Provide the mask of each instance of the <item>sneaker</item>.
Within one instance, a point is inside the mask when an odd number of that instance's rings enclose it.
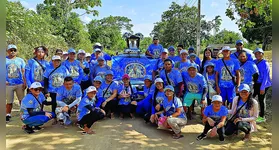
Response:
[[[11,116],[8,116],[7,114],[6,119],[6,123],[9,122],[10,122]]]
[[[34,132],[34,130],[30,127],[26,125],[24,129],[25,132],[29,134],[35,133]]]
[[[256,121],[256,123],[260,123],[265,122],[265,118],[259,116]]]
[[[34,128],[32,129],[37,130],[41,130],[42,128],[38,126],[34,126]]]
[[[196,138],[198,141],[203,140],[206,136],[206,135],[202,133],[203,134],[201,134]]]

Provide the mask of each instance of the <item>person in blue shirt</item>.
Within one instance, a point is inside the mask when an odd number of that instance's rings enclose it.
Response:
[[[62,62],[63,61],[67,60],[69,55],[67,51],[63,51],[63,54],[61,58],[62,58]]]
[[[92,83],[90,77],[90,71],[89,64],[85,59],[85,54],[86,54],[84,50],[80,49],[78,52],[77,57],[77,59],[80,63],[81,68],[83,69],[83,73],[81,83],[80,82],[81,90],[83,91],[88,88],[88,87],[92,85]]]
[[[97,107],[96,108],[96,103],[97,89],[93,86],[89,86],[86,90],[86,96],[82,98],[78,106],[77,111],[77,118],[80,128],[84,130],[83,134],[93,134],[96,132],[92,131],[91,126],[97,121],[103,119],[105,115],[105,111]]]
[[[11,113],[13,105],[14,99],[14,92],[15,92],[20,103],[24,96],[24,91],[26,88],[26,82],[24,74],[25,74],[25,61],[21,58],[17,57],[17,47],[14,45],[10,44],[7,48],[6,64],[6,122],[9,122],[11,117]]]
[[[205,65],[210,62],[214,63],[214,65],[217,60],[213,58],[213,53],[211,49],[209,48],[211,47],[207,47],[204,51],[203,55],[203,59],[200,66],[200,73],[203,74],[204,74],[205,71],[206,73],[205,69]]]
[[[203,124],[205,124],[203,132],[197,138],[198,142],[206,137],[209,130],[212,129],[211,133],[212,132],[217,132],[219,136],[219,140],[222,141],[224,141],[225,128],[224,127],[225,123],[228,113],[228,109],[224,106],[222,104],[222,97],[219,95],[214,95],[212,98],[212,104],[207,106],[204,111],[203,122]]]
[[[178,139],[184,136],[182,135],[181,134],[181,130],[187,123],[187,118],[182,106],[181,100],[177,97],[175,95],[175,91],[173,87],[174,86],[169,85],[165,87],[164,90],[166,96],[163,101],[162,106],[164,110],[165,114],[165,115],[167,118],[167,123],[175,134],[173,136],[174,139]]]
[[[105,63],[105,59],[102,57],[98,57],[97,62],[99,63],[95,65],[92,69],[92,73],[91,77],[94,78],[97,76],[101,76],[104,80],[105,77],[105,73],[109,70],[111,70],[111,68],[107,65]]]
[[[214,94],[215,95],[217,94],[216,89],[216,81],[215,83],[216,76],[216,72],[214,70],[215,64],[211,62],[208,62],[204,67],[206,72],[202,75],[205,77],[208,87],[207,101],[207,105],[211,105],[211,101]]]
[[[166,59],[165,61],[164,59],[164,69],[160,71],[160,77],[164,82],[165,85],[172,85],[175,89],[175,93],[177,97],[181,97],[182,96],[183,86],[183,82],[181,74],[178,70],[174,69],[172,69],[172,61],[170,59]]]
[[[247,53],[243,51],[239,53],[239,57],[240,67],[239,72],[240,70],[241,84],[248,84],[250,86],[251,92],[252,94],[253,92],[253,82],[254,84],[257,80],[259,75],[259,73],[258,69],[256,65],[253,61],[248,61],[247,58]]]
[[[241,40],[237,40],[236,43],[235,48],[236,46],[236,52],[232,53],[230,56],[231,58],[236,59],[238,60],[239,54],[241,51],[245,51],[245,52],[247,51],[243,50],[243,41]],[[253,59],[251,55],[252,54],[247,53],[246,56],[247,54],[247,60],[249,61],[253,61]]]
[[[124,114],[129,114],[132,119],[134,119],[135,118],[133,113],[135,112],[137,103],[136,99],[137,93],[137,91],[135,87],[131,86],[130,79],[129,75],[128,74],[124,74],[122,78],[123,84],[121,84],[119,85],[118,96],[119,101],[118,106],[119,104],[120,119],[122,119],[124,118]]]
[[[94,64],[98,63],[96,61],[100,55],[102,57],[105,59],[105,63],[108,63],[106,62],[111,60],[111,56],[104,52],[104,50],[101,44],[99,43],[95,43],[93,46],[93,53],[92,53],[90,62],[94,62],[92,63]]]
[[[86,53],[85,56],[86,61],[90,64],[91,54],[90,53]]]
[[[169,54],[168,58],[172,60],[172,61],[176,63],[176,62],[181,60],[180,56],[178,55],[177,57],[175,54],[175,50],[174,46],[170,46],[168,49]]]
[[[258,80],[254,83],[254,91],[253,95],[254,99],[257,95],[259,101],[260,109],[259,118],[258,116],[257,122],[264,122],[265,120],[265,116],[264,118],[265,112],[265,104],[266,94],[267,90],[271,87],[272,83],[270,77],[270,68],[269,64],[264,58],[264,51],[260,48],[256,48],[253,53],[255,54],[256,60],[254,60],[255,65],[256,64],[259,71],[259,76]]]
[[[164,65],[164,59],[165,61],[168,57],[168,51],[165,49],[164,48],[161,54],[159,59],[157,60],[155,65],[154,66],[152,74],[152,80],[155,80],[156,76],[158,76],[161,70],[163,69]]]
[[[55,113],[56,111],[57,118],[62,125],[69,125],[71,122],[70,117],[72,112],[76,113],[77,106],[79,103],[82,97],[82,94],[80,86],[78,84],[74,84],[73,78],[69,76],[67,77],[65,77],[63,85],[59,89],[58,87],[56,100],[57,102],[57,107]]]
[[[60,49],[56,49],[55,54],[54,55],[62,57],[61,58],[61,62],[65,61],[65,59],[63,59],[63,50]],[[52,64],[52,60],[50,60],[49,63],[50,66],[54,65]]]
[[[154,58],[152,59],[156,59],[160,58],[160,54],[161,54],[164,48],[163,47],[160,43],[159,45],[159,41],[158,37],[153,37],[153,43],[149,45],[149,47],[147,49],[145,54],[147,54],[145,55]]]
[[[52,58],[52,65],[51,65],[48,67],[46,69],[44,73],[44,92],[46,97],[51,97],[52,107],[52,112],[55,113],[56,105],[57,107],[56,98],[56,94],[59,87],[63,85],[64,79],[67,76],[69,76],[69,73],[66,67],[61,65],[61,57],[56,55],[55,54]],[[57,123],[56,121],[52,124],[56,124]]]
[[[105,79],[102,83],[100,88],[103,90],[102,95],[104,99],[104,101],[102,103],[101,108],[103,108],[106,112],[107,116],[111,118],[112,119],[114,119],[114,113],[116,112],[118,104],[117,98],[118,86],[113,80],[113,75],[114,75],[112,71],[110,70],[108,70],[105,75]]]
[[[238,60],[230,58],[230,52],[231,54],[230,47],[228,46],[223,46],[222,50],[223,58],[218,60],[215,65],[217,66],[214,68],[216,72],[216,89],[217,93],[221,95],[223,100],[223,104],[230,108],[231,108],[231,104],[233,99],[233,96],[237,94],[235,93],[238,93],[238,88],[240,84],[240,73],[239,68],[240,68]],[[226,67],[227,65],[227,69]],[[227,104],[226,102],[227,100]]]
[[[66,67],[68,70],[75,83],[80,84],[81,84],[81,83],[83,76],[83,70],[81,66],[81,64],[78,60],[74,59],[76,58],[76,51],[72,48],[71,47],[68,51],[69,55],[68,59],[63,62],[62,65]]]
[[[190,60],[187,59],[188,53],[186,50],[181,50],[180,52],[180,56],[181,60],[176,62],[174,67],[176,68],[174,69],[178,69],[181,73],[183,72],[187,72],[187,69],[191,64]]]
[[[162,114],[163,108],[159,106],[163,104],[162,103],[165,97],[164,88],[164,81],[160,78],[156,78],[154,82],[154,83],[156,87],[154,92],[152,96],[152,103],[151,101],[152,106],[151,107],[150,120],[151,123],[156,123],[157,125],[158,119],[159,117],[163,115]]]
[[[30,91],[23,99],[21,103],[20,110],[20,117],[22,121],[25,125],[23,127],[24,131],[29,134],[34,133],[34,130],[39,130],[41,129],[40,125],[41,126],[53,118],[55,118],[55,113],[51,112],[43,111],[42,105],[44,104],[47,105],[51,103],[47,102],[45,97],[43,93],[41,92],[43,87],[42,86],[39,82],[34,82],[29,86]]]
[[[25,75],[27,86],[30,87],[33,82],[40,82],[44,87],[44,78],[43,76],[44,72],[49,65],[49,62],[45,60],[45,56],[49,55],[48,54],[48,50],[46,47],[42,46],[34,48],[35,50],[34,55],[35,53],[35,57],[31,59],[29,59],[27,64],[25,68]]]
[[[180,54],[180,51],[184,49],[184,46],[182,44],[178,44],[180,45],[177,45],[177,56],[181,55]],[[187,51],[187,53],[188,53],[188,52]]]
[[[101,107],[101,105],[104,101],[105,99],[103,97],[103,89],[101,87],[102,82],[104,82],[103,78],[100,76],[96,76],[93,80],[93,86],[97,89],[97,93],[96,98],[97,100],[95,104],[96,107]]]
[[[200,65],[196,63],[196,58],[198,58],[198,57],[195,53],[191,53],[190,55],[189,53],[189,59],[191,63],[195,63],[197,67],[198,73],[200,70]]]
[[[193,47],[189,47],[188,49],[188,53],[189,53],[188,59],[190,59],[190,54],[194,53],[193,54],[195,53],[195,49]],[[198,55],[197,54],[195,59],[196,60],[194,60],[197,65],[200,65],[201,63],[201,61]]]
[[[191,120],[192,119],[193,103],[194,100],[197,100],[201,107],[201,116],[203,116],[203,111],[206,104],[206,101],[205,101],[208,90],[206,82],[204,76],[198,73],[196,68],[197,66],[197,65],[193,63],[188,67],[187,71],[189,72],[182,74],[182,76],[184,84],[184,89],[185,87],[183,101],[184,110],[187,114],[188,115],[187,118]]]

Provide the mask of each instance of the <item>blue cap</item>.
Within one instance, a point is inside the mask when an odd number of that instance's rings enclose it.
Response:
[[[97,61],[101,61],[99,60],[105,61],[105,59],[101,56],[97,58]]]
[[[193,56],[197,57],[198,56],[194,53],[192,53],[188,56],[191,57]]]
[[[166,90],[170,90],[174,92],[174,87],[172,85],[168,85],[164,88],[164,92],[166,92]]]
[[[190,50],[194,50],[194,48],[193,47],[189,47],[188,50],[189,51]]]
[[[209,63],[206,63],[205,68],[209,67],[207,66],[211,66],[215,67],[215,64],[211,62],[207,62]]]
[[[12,49],[17,49],[16,45],[10,44],[9,44],[7,48],[7,50]]]
[[[98,81],[102,82],[103,80],[101,76],[97,76],[92,80],[94,81]]]
[[[113,71],[109,70],[107,70],[105,74],[106,75],[114,75]]]
[[[239,91],[241,91],[245,90],[249,92],[250,92],[250,88],[249,85],[245,84],[241,84],[239,87]]]
[[[260,52],[264,54],[264,53],[263,49],[259,48],[256,48],[253,52],[253,53]]]
[[[168,49],[168,50],[172,49],[175,50],[174,46],[170,46]]]
[[[150,75],[145,75],[144,80],[148,80],[152,81],[152,76]]]
[[[76,53],[75,49],[71,48],[68,50],[68,54],[71,53]]]
[[[187,71],[189,68],[193,68],[197,69],[197,64],[196,63],[192,63],[188,66]]]
[[[241,40],[237,40],[236,42],[236,46],[238,44],[242,44],[243,46],[243,41]]]
[[[168,54],[169,53],[167,49],[165,48],[164,48],[161,53],[165,52],[166,53]]]

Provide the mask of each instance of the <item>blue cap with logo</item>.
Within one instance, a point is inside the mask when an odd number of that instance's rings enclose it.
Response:
[[[75,49],[71,48],[68,50],[68,53],[76,53]]]
[[[241,40],[237,40],[236,42],[236,46],[238,44],[242,44],[243,46],[243,41]]]
[[[249,92],[250,92],[250,88],[249,85],[245,84],[241,84],[239,87],[239,91],[241,91],[245,90]]]
[[[97,81],[102,82],[103,80],[101,76],[96,76],[93,80],[93,81]]]
[[[150,75],[145,75],[144,80],[148,80],[152,81],[152,76]]]
[[[253,53],[260,52],[264,54],[264,53],[263,49],[259,48],[256,48],[253,52]]]
[[[211,62],[209,62],[205,64],[205,68],[209,67],[207,66],[211,66],[215,67],[215,64]]]
[[[107,70],[105,74],[106,75],[114,75],[113,71],[109,70]]]
[[[187,70],[191,68],[193,68],[197,69],[197,64],[193,63],[192,63],[188,66]]]
[[[105,59],[101,56],[97,58],[97,61],[105,61]]]
[[[165,90],[170,90],[174,92],[174,87],[171,85],[167,85],[164,89],[165,93],[167,91]]]
[[[193,47],[189,47],[188,50],[189,52],[189,50],[193,50],[194,52],[194,48]]]

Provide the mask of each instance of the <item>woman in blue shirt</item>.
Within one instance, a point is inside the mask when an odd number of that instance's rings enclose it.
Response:
[[[90,73],[89,64],[85,59],[85,54],[86,54],[84,50],[80,49],[78,52],[77,59],[80,63],[80,67],[83,69],[83,73],[81,82],[80,87],[81,85],[81,90],[83,91],[88,88],[88,87],[92,85],[92,83],[89,77]]]
[[[208,87],[207,101],[207,105],[211,105],[212,96],[217,94],[216,89],[216,81],[215,83],[216,72],[214,70],[215,64],[211,63],[213,62],[208,62],[204,67],[206,72],[202,75],[205,77]]]
[[[216,59],[212,58],[213,56],[212,50],[210,48],[206,48],[204,51],[203,55],[203,59],[200,66],[200,72],[202,75],[205,71],[205,65],[209,62],[215,63]]]
[[[100,56],[100,57],[97,58],[97,60],[98,64],[96,64],[93,68],[92,66],[91,78],[93,79],[97,76],[101,76],[104,80],[105,78],[105,74],[109,69],[110,71],[110,67],[109,66],[105,64],[105,60],[104,58]]]

